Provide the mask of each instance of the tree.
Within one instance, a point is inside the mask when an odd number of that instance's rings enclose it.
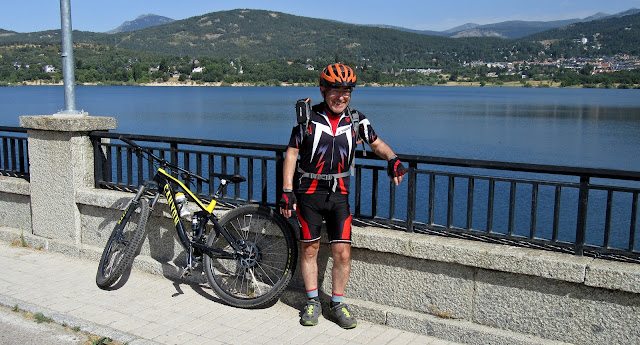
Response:
[[[580,74],[583,75],[591,75],[595,69],[594,66],[588,63],[580,70]]]

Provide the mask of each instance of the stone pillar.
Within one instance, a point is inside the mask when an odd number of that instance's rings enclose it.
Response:
[[[20,116],[20,126],[28,129],[28,146],[30,173],[32,228],[33,234],[44,238],[55,239],[77,244],[81,244],[81,226],[80,215],[75,199],[76,191],[81,188],[94,187],[94,160],[93,149],[88,133],[95,130],[108,130],[117,128],[116,118],[79,115],[56,115],[42,116]]]

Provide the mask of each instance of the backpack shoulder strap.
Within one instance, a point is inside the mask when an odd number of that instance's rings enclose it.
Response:
[[[356,142],[357,144],[360,140],[359,125],[360,114],[358,110],[347,107],[347,111],[349,115],[351,121],[352,127],[355,133],[356,138]]]
[[[295,108],[296,112],[297,122],[300,128],[301,134],[301,140],[305,137],[310,134],[309,129],[310,119],[312,110],[310,97],[305,99],[297,100]]]
[[[360,114],[358,110],[347,107],[347,111],[349,115],[351,121],[352,127],[355,133],[355,143],[356,147],[361,141],[362,143],[363,156],[366,156],[366,148],[364,144],[364,140],[361,139],[359,130]],[[355,155],[351,159],[351,174],[354,175],[355,167]]]

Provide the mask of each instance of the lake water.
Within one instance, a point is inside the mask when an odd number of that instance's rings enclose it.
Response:
[[[640,90],[448,87],[355,88],[351,105],[368,116],[376,131],[397,153],[603,168],[640,171],[640,133]],[[109,116],[118,119],[118,132],[155,135],[280,144],[286,144],[291,128],[295,124],[294,105],[296,100],[308,97],[315,103],[322,99],[317,87],[158,87],[107,86],[76,86],[76,107],[96,116]],[[0,125],[18,126],[20,115],[46,115],[56,113],[65,107],[63,86],[0,87]]]
[[[449,87],[411,87],[407,88],[357,88],[352,95],[352,106],[367,115],[377,133],[398,153],[459,158],[464,158],[640,171],[640,90]],[[296,100],[310,96],[315,103],[322,99],[317,87],[158,87],[104,86],[77,86],[76,91],[77,107],[95,116],[109,116],[118,119],[118,132],[126,133],[279,144],[285,145],[295,120],[294,105]],[[56,113],[64,107],[64,92],[62,86],[0,87],[0,126],[18,126],[20,115],[48,115]],[[616,197],[612,225],[612,245],[622,249],[629,246],[630,194]],[[590,194],[589,207],[596,211],[589,217],[587,243],[602,245],[606,192]],[[561,240],[571,241],[575,239],[577,190],[562,192],[568,209],[561,219]],[[539,197],[539,235],[549,239],[553,212],[553,189],[546,191],[541,189]],[[530,218],[530,190],[518,191],[515,234],[527,235]],[[496,189],[494,231],[507,232],[509,189]],[[437,224],[446,224],[446,183],[439,187],[434,219]],[[456,200],[453,225],[464,228],[466,196],[456,188]],[[484,229],[485,202],[477,202],[473,228]],[[406,214],[406,183],[398,190],[396,209],[398,215]],[[386,216],[388,201],[383,198],[379,201],[380,216]],[[418,209],[427,210],[426,198],[418,198]],[[371,205],[365,203],[362,213],[367,214]],[[418,216],[418,221],[425,221],[426,212]],[[636,233],[636,242],[640,244],[640,233]],[[480,188],[476,195],[487,195]],[[363,198],[370,194],[368,190],[363,192]]]

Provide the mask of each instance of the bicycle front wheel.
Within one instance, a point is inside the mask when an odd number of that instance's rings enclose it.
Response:
[[[290,281],[294,272],[297,261],[297,244],[291,227],[285,219],[270,208],[256,205],[247,205],[228,212],[220,221],[220,225],[236,238],[238,244],[243,248],[242,253],[235,252],[235,259],[228,259],[205,256],[204,265],[208,280],[212,288],[221,299],[230,305],[243,308],[256,308],[266,306],[278,298]],[[234,250],[223,236],[212,233],[207,240],[207,245],[234,254]]]
[[[141,197],[138,201],[132,200],[125,213],[116,225],[108,240],[101,257],[96,276],[96,284],[101,288],[105,289],[110,287],[118,281],[126,269],[130,267],[139,249],[142,242],[148,217],[149,217],[150,209],[148,200]]]

